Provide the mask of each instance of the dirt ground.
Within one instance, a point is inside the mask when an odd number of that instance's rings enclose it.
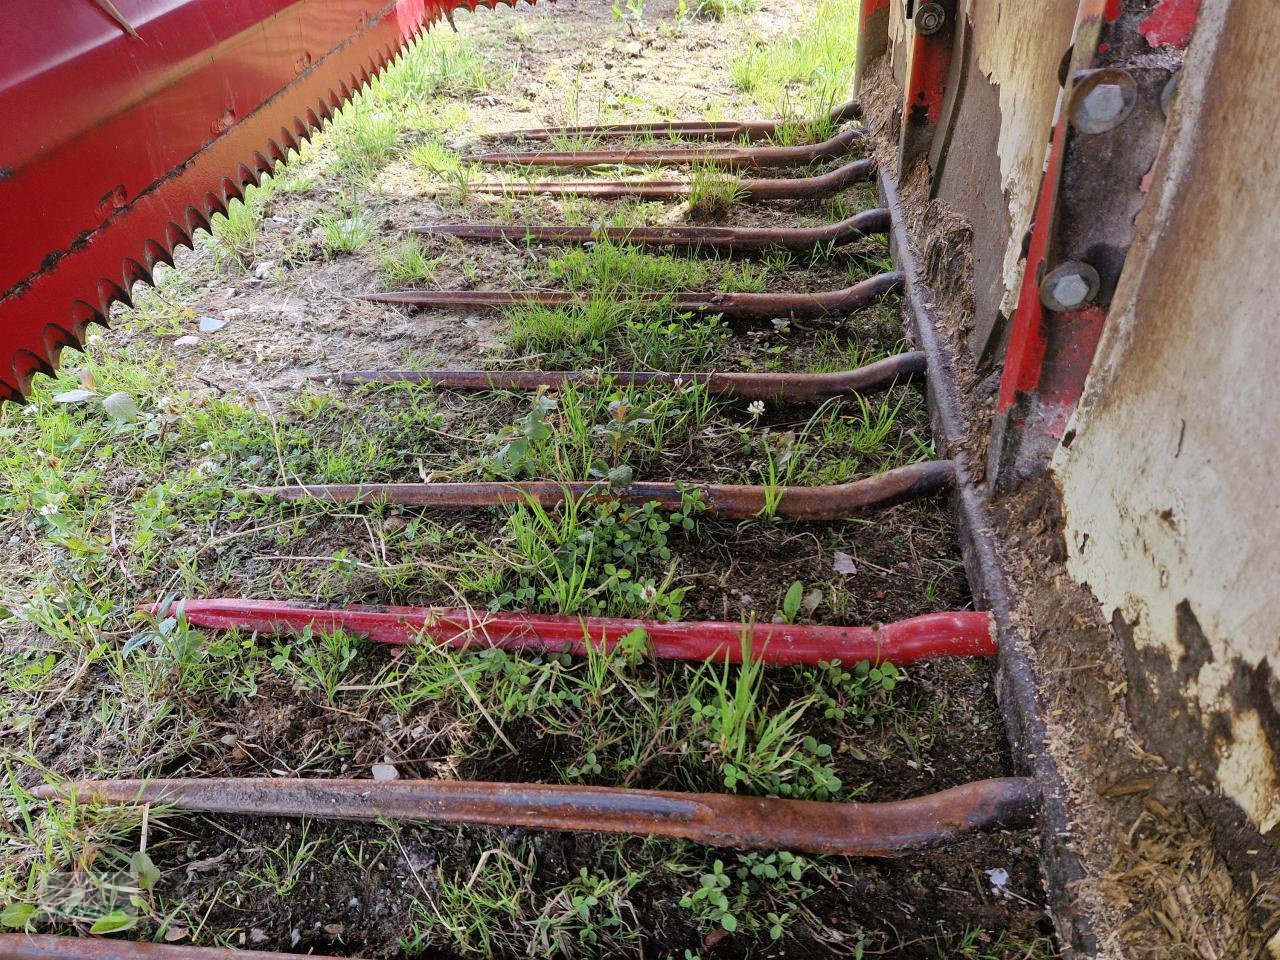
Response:
[[[593,341],[517,338],[512,314],[390,308],[358,297],[395,286],[484,289],[564,286],[576,262],[557,246],[404,239],[411,225],[473,220],[814,225],[874,204],[866,185],[831,200],[728,209],[710,219],[684,206],[481,196],[459,187],[459,155],[497,145],[496,132],[547,123],[762,116],[803,101],[812,79],[772,89],[731,68],[756,50],[762,58],[812,28],[813,4],[776,0],[718,19],[681,15],[675,3],[561,2],[458,16],[459,30],[335,124],[236,217],[188,253],[127,311],[24,410],[0,410],[4,563],[0,566],[2,658],[11,691],[0,711],[0,757],[7,770],[0,922],[10,927],[351,956],[857,956],[1051,958],[1033,832],[1001,832],[893,861],[745,854],[668,841],[504,829],[282,821],[99,808],[41,809],[24,791],[43,779],[152,776],[365,777],[384,764],[401,776],[587,783],[873,801],[906,798],[1012,769],[986,663],[956,660],[916,666],[885,679],[840,667],[776,670],[754,687],[747,760],[733,756],[711,710],[718,675],[704,666],[613,660],[603,682],[578,660],[386,651],[355,638],[211,636],[135,609],[174,596],[250,596],[320,601],[497,606],[534,580],[509,516],[265,502],[244,492],[253,483],[396,481],[506,475],[498,438],[530,424],[528,396],[492,392],[469,396],[401,386],[341,387],[332,376],[348,369],[596,366],[607,371],[661,357],[686,369],[839,370],[903,347],[894,302],[819,323],[661,327],[648,314]],[[821,623],[878,623],[969,604],[953,522],[941,498],[833,524],[735,523],[706,516],[629,556],[646,591],[601,583],[602,612],[745,620],[780,616],[791,584],[805,587],[804,618]],[[559,439],[543,465],[632,469],[637,478],[759,483],[781,464],[807,483],[836,483],[933,456],[922,396],[913,386],[858,407],[748,409],[741,403],[620,394],[609,384],[577,401],[599,417],[582,464]],[[710,288],[818,289],[845,285],[888,268],[886,243],[877,237],[813,258],[713,261],[698,278]],[[620,403],[645,410],[668,432],[609,432]],[[761,747],[773,718],[793,715],[778,756]],[[560,394],[549,429],[567,436],[570,402]],[[130,396],[135,415],[104,413],[102,397]],[[657,265],[687,280],[681,256]],[[590,515],[595,535],[618,518]]]

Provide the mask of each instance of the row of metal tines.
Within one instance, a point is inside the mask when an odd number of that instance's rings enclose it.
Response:
[[[361,820],[382,818],[675,837],[718,846],[853,856],[893,856],[942,844],[975,830],[1026,825],[1039,805],[1034,780],[1011,777],[979,781],[897,802],[829,802],[602,787],[431,780],[215,779],[84,781],[40,788],[49,799],[73,793],[119,803],[164,803],[182,809],[215,813]],[[461,650],[496,647],[521,652],[585,654],[589,646],[606,651],[643,629],[652,657],[741,663],[746,636],[755,659],[774,666],[866,661],[904,664],[946,656],[992,656],[996,649],[993,626],[985,612],[953,611],[871,626],[659,621],[433,607],[329,606],[237,598],[190,598],[177,608],[191,625],[217,630],[238,629],[278,635],[345,630],[384,644],[430,643]],[[781,520],[839,521],[905,500],[939,493],[956,481],[951,462],[921,462],[849,483],[780,489],[744,485],[527,481],[282,486],[254,488],[262,496],[361,503],[378,502],[459,510],[533,501],[553,510],[571,499],[608,499],[675,508],[690,486],[701,493],[708,515],[749,519],[769,509]],[[471,158],[480,164],[551,167],[715,164],[734,171],[840,162],[819,176],[738,180],[735,203],[820,198],[874,177],[874,162],[848,156],[867,140],[856,122],[820,144],[773,146],[774,123],[728,121],[537,129],[509,134],[533,143],[563,136],[601,140],[658,135],[704,143],[672,147],[487,153]],[[421,234],[571,244],[608,239],[637,246],[737,254],[774,248],[807,250],[889,231],[889,211],[873,208],[828,226],[756,228],[686,225],[649,228],[605,228],[495,224],[438,224],[416,228]],[[892,389],[926,374],[924,355],[907,352],[861,368],[833,373],[793,373],[620,371],[607,374],[617,384],[668,385],[697,382],[717,396],[804,404]],[[794,293],[673,292],[660,295],[681,313],[715,313],[732,320],[809,319],[850,314],[902,288],[903,276],[890,271],[843,290]],[[444,390],[531,390],[599,380],[596,370],[367,370],[342,373],[342,383],[416,381]],[[688,180],[534,180],[471,186],[476,192],[678,200],[688,193]],[[403,291],[367,294],[371,301],[436,308],[573,303],[575,295],[557,291]],[[36,954],[14,941],[14,956],[74,955],[74,941],[60,946],[24,937]],[[858,106],[846,103],[826,119],[837,126],[857,120]]]

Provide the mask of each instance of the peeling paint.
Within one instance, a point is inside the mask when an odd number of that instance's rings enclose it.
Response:
[[[1060,92],[1056,70],[1064,52],[1070,46],[1076,11],[1074,4],[1012,4],[996,2],[974,4],[971,11],[978,67],[999,92],[1000,128],[997,150],[1004,199],[1007,204],[1011,229],[1004,259],[1005,294],[1000,309],[1007,316],[1016,304],[1022,271],[1022,242],[1031,220]]]
[[[1139,31],[1152,47],[1169,46],[1181,49],[1186,47],[1191,38],[1200,10],[1201,0],[1162,0],[1141,25]]]
[[[1053,466],[1063,487],[1072,574],[1088,583],[1113,618],[1127,656],[1131,702],[1141,732],[1167,756],[1237,802],[1254,825],[1264,831],[1280,825],[1279,725],[1273,667],[1280,664],[1280,565],[1273,540],[1280,509],[1280,436],[1275,429],[1275,371],[1280,365],[1280,343],[1272,334],[1280,281],[1274,267],[1280,248],[1272,213],[1280,207],[1280,170],[1272,134],[1280,122],[1280,61],[1270,54],[1280,43],[1273,0],[1205,0],[1160,157],[1150,175],[1150,189],[1083,399],[1072,422],[1073,443],[1056,454]]]

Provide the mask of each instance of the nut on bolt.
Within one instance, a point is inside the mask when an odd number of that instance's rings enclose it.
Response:
[[[1061,312],[1079,309],[1096,298],[1100,285],[1100,279],[1096,270],[1088,264],[1080,261],[1066,261],[1047,274],[1040,285],[1040,297],[1042,305],[1047,309],[1056,312]]]
[[[913,19],[916,32],[922,35],[928,36],[936,33],[942,29],[946,22],[946,10],[938,3],[931,2],[921,5],[917,10]]]

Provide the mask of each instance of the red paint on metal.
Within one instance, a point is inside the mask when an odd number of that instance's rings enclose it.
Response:
[[[1033,225],[1017,304],[1012,319],[997,404],[997,413],[1005,413],[1016,403],[1018,393],[1033,390],[1038,383],[1047,348],[1047,333],[1045,329],[1045,312],[1039,295],[1040,271],[1048,256],[1052,242],[1055,206],[1067,131],[1067,121],[1065,110],[1057,120],[1033,218]]]
[[[385,644],[402,645],[423,642],[458,649],[499,648],[512,651],[585,654],[588,648],[610,650],[638,629],[647,635],[646,647],[659,659],[702,661],[713,658],[741,664],[745,645],[752,659],[774,666],[810,665],[837,660],[847,664],[865,661],[905,664],[942,657],[995,655],[996,644],[988,612],[940,612],[875,627],[819,626],[729,622],[661,622],[649,620],[546,615],[527,613],[488,613],[466,609],[371,606],[313,606],[282,601],[235,599],[190,599],[169,608],[195,626],[223,630],[236,628],[270,634],[297,634],[308,628],[325,634],[341,630]]]
[[[936,124],[941,117],[950,67],[952,48],[950,41],[950,31],[945,31],[945,39],[939,39],[941,35],[927,36],[916,33],[910,60],[910,71],[906,79],[904,95],[904,113],[911,114],[923,110],[929,126]]]
[[[855,54],[855,67],[854,90],[857,94],[868,66],[871,62],[885,53],[889,43],[889,25],[891,14],[891,0],[859,0],[859,29]]]
[[[1162,0],[1139,27],[1139,31],[1152,47],[1169,46],[1179,49],[1185,48],[1189,42],[1197,21],[1202,0]]]
[[[61,348],[80,345],[88,322],[104,322],[114,301],[127,301],[133,283],[150,278],[157,262],[170,262],[175,246],[190,245],[192,234],[303,140],[391,59],[406,41],[452,6],[476,6],[472,0],[268,0],[177,0],[134,4],[129,11],[139,37],[133,38],[90,3],[17,4],[0,22],[0,114],[6,121],[0,144],[0,350],[0,399],[18,399],[34,372],[51,372]]]

